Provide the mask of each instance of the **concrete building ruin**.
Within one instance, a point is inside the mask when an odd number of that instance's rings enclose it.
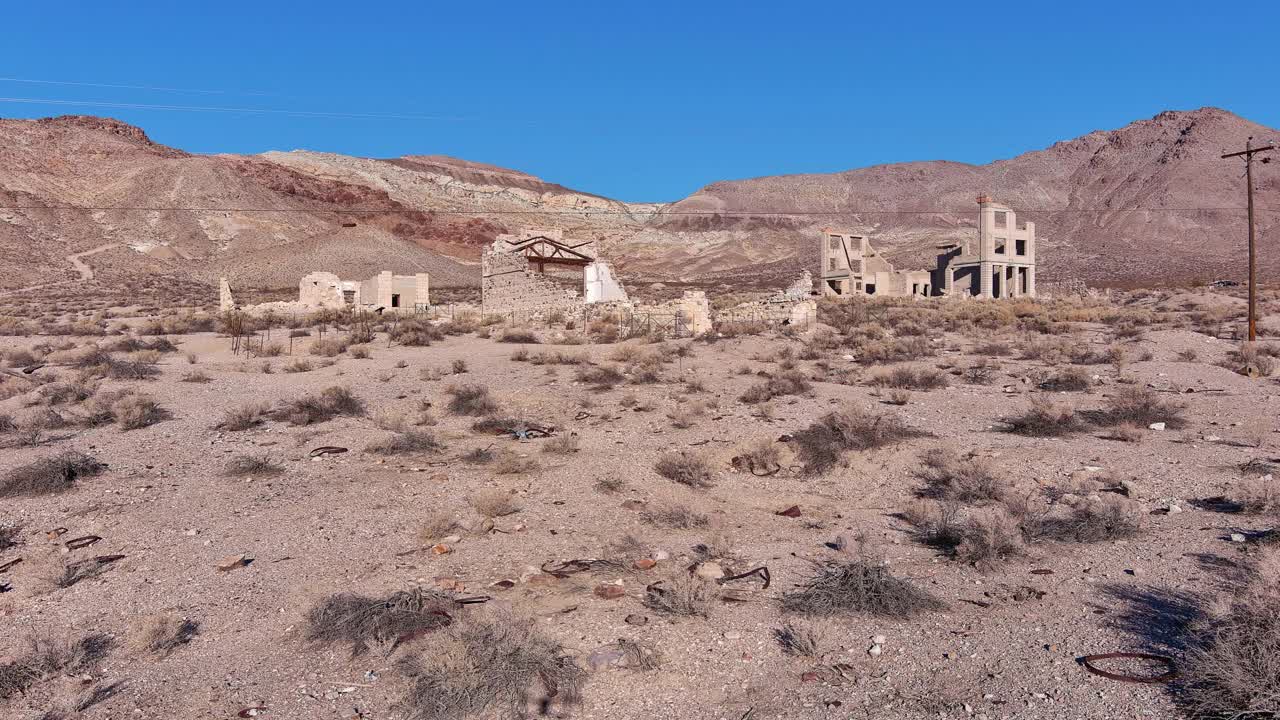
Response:
[[[821,290],[824,295],[876,295],[896,297],[933,296],[999,298],[1036,296],[1036,240],[1034,223],[1026,222],[1020,227],[1013,209],[980,195],[977,245],[954,242],[940,243],[936,268],[929,270],[899,270],[877,253],[866,236],[825,229],[821,243]]]
[[[240,307],[235,301],[232,288],[225,277],[220,279],[220,311],[239,310],[251,313],[264,313],[269,311],[277,313],[306,312],[325,309],[360,309],[369,311],[405,313],[424,312],[430,308],[430,282],[428,273],[418,273],[414,275],[395,275],[389,271],[383,271],[363,281],[343,280],[333,273],[320,271],[310,273],[299,280],[298,301],[272,302]]]
[[[611,303],[629,303],[628,295],[607,264],[599,259],[596,242],[566,239],[560,229],[528,229],[518,235],[504,234],[498,236],[482,258],[482,308],[484,313],[573,311],[584,304]],[[582,272],[582,292],[565,287],[546,273],[548,268]]]

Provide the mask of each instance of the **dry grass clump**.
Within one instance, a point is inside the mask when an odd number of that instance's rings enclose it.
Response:
[[[1239,507],[1239,511],[1247,514],[1260,515],[1280,515],[1280,487],[1277,487],[1277,481],[1273,479],[1264,479],[1260,477],[1247,477],[1239,483],[1239,491],[1233,498],[1234,503]]]
[[[1091,413],[1091,419],[1099,425],[1112,426],[1123,424],[1133,424],[1145,426],[1162,421],[1169,429],[1178,429],[1187,425],[1182,406],[1163,398],[1155,391],[1149,388],[1134,386],[1120,387],[1107,398],[1106,407],[1100,412]]]
[[[400,662],[399,667],[411,680],[410,688],[396,708],[407,720],[458,720],[475,717],[527,717],[531,715],[563,715],[565,707],[577,701],[587,673],[573,660],[562,645],[541,635],[530,622],[501,616],[492,621],[459,623],[448,630],[429,656]]]
[[[74,451],[70,451],[58,455],[37,460],[31,463],[13,468],[6,473],[0,481],[0,497],[28,497],[52,494],[70,490],[78,479],[92,476],[101,473],[107,466],[89,455]]]
[[[757,476],[766,476],[774,474],[781,470],[781,453],[777,445],[769,439],[759,439],[751,444],[732,459],[732,466],[739,471],[745,471]]]
[[[625,377],[617,367],[610,365],[591,365],[579,368],[575,375],[577,381],[585,384],[598,391],[605,391],[610,390],[624,381]]]
[[[108,636],[94,633],[73,641],[59,640],[44,636],[29,636],[27,650],[11,661],[0,663],[0,699],[6,699],[26,691],[33,686],[61,674],[79,675],[91,670],[113,648],[114,643]]]
[[[936,370],[905,367],[897,367],[886,373],[878,374],[871,379],[870,384],[877,387],[885,387],[910,390],[930,390],[947,387],[948,383],[946,377]]]
[[[655,471],[660,475],[675,482],[694,488],[706,488],[711,487],[716,474],[713,465],[705,455],[682,452],[673,452],[662,455],[655,465]]]
[[[781,602],[783,611],[813,616],[825,616],[859,614],[898,619],[910,618],[922,612],[945,609],[945,604],[934,596],[905,580],[894,577],[887,566],[872,562],[866,557],[851,560],[829,561],[817,565],[813,574],[796,589],[784,593]]]
[[[598,492],[609,494],[620,492],[626,488],[626,481],[621,478],[614,476],[598,478],[592,486]]]
[[[989,385],[995,380],[996,374],[1000,369],[999,365],[985,359],[980,359],[965,367],[961,372],[966,382],[979,385]]]
[[[707,516],[694,510],[686,505],[676,505],[672,504],[659,506],[645,510],[641,517],[644,522],[659,527],[677,529],[691,529],[709,526],[710,521]]]
[[[18,536],[22,527],[11,525],[0,525],[0,551],[6,550],[19,544]]]
[[[503,475],[519,475],[535,471],[541,466],[537,458],[520,453],[507,451],[499,454],[495,460],[491,470],[496,474]]]
[[[1077,500],[1066,513],[1023,513],[1020,522],[1025,537],[1030,541],[1046,541],[1091,543],[1131,538],[1140,534],[1142,530],[1140,510],[1135,503],[1114,495],[1105,495]]]
[[[141,357],[134,359],[119,358],[104,350],[96,347],[70,361],[69,366],[79,371],[82,378],[106,378],[124,380],[140,380],[153,378],[160,372],[156,365],[155,359],[151,357]]]
[[[912,336],[903,338],[895,338],[891,340],[868,342],[862,345],[858,354],[858,361],[864,365],[885,364],[916,360],[933,355],[934,350],[925,336]]]
[[[519,344],[539,344],[540,341],[536,334],[529,330],[521,328],[508,328],[497,338],[497,342]]]
[[[515,498],[509,491],[495,489],[488,489],[476,492],[468,499],[471,505],[482,517],[493,518],[514,514],[520,510]]]
[[[444,447],[431,432],[419,430],[404,430],[370,443],[364,448],[364,452],[381,455],[397,455],[417,453],[432,453],[439,452]]]
[[[1000,421],[1008,426],[1008,432],[1034,437],[1059,437],[1082,431],[1086,427],[1073,408],[1055,403],[1050,399],[1039,395],[1033,395],[1030,400],[1030,408],[1021,415],[1004,418]]]
[[[405,320],[398,321],[388,332],[389,339],[403,346],[423,347],[431,345],[433,341],[444,340],[445,332],[425,320],[412,318]]]
[[[138,626],[138,641],[143,649],[161,656],[167,656],[180,647],[190,642],[199,632],[199,622],[170,613],[161,613],[144,618]]]
[[[1092,379],[1089,372],[1083,368],[1077,367],[1069,367],[1054,374],[1039,384],[1039,388],[1050,391],[1071,391],[1075,392],[1088,390],[1092,385]]]
[[[784,654],[795,657],[818,657],[822,637],[819,632],[814,629],[801,624],[789,621],[773,631],[773,635]]]
[[[332,386],[323,390],[317,395],[310,395],[286,403],[272,411],[270,417],[275,420],[286,421],[295,426],[309,425],[327,421],[339,416],[361,416],[365,414],[364,403],[348,389],[340,386]]]
[[[1011,516],[1003,506],[994,507],[962,513],[956,502],[929,503],[921,502],[912,505],[902,514],[914,528],[923,544],[938,548],[955,560],[987,570],[1006,558],[1024,554],[1025,550],[1023,530],[1017,519]]]
[[[219,423],[215,425],[215,429],[237,432],[246,430],[261,424],[269,412],[269,408],[265,404],[259,403],[249,403],[227,411]]]
[[[269,456],[256,456],[244,454],[235,456],[224,465],[224,474],[233,477],[260,476],[271,476],[281,474],[284,468],[271,460]]]
[[[997,474],[991,464],[985,459],[972,456],[959,456],[955,452],[935,447],[923,454],[924,467],[917,474],[926,484],[920,494],[925,497],[969,504],[985,504],[999,501],[1007,496],[1011,489],[1009,482]]]
[[[577,433],[568,433],[555,436],[545,442],[542,447],[542,452],[552,454],[557,454],[566,455],[577,453],[580,449],[580,441]]]
[[[1276,613],[1280,598],[1272,567],[1255,573],[1246,584],[1218,601],[1188,631],[1189,644],[1181,668],[1185,681],[1178,699],[1190,717],[1205,720],[1260,718],[1273,718],[1280,707],[1280,614]]]
[[[309,349],[310,354],[321,357],[335,357],[342,354],[347,351],[351,344],[349,339],[335,336],[314,341],[311,345]]]
[[[208,374],[201,370],[197,369],[183,374],[180,379],[183,382],[204,384],[212,381],[212,378]]]
[[[650,584],[647,588],[643,602],[645,607],[663,614],[681,616],[695,616],[708,617],[715,602],[720,597],[720,588],[714,582],[687,572],[676,572],[664,579]]]
[[[673,427],[680,429],[687,429],[694,426],[699,418],[706,414],[706,405],[701,402],[682,402],[666,413]]]
[[[464,384],[450,387],[445,391],[449,396],[447,407],[450,412],[457,414],[475,416],[482,416],[495,412],[499,407],[490,395],[487,387],[479,384]]]
[[[809,393],[812,388],[811,382],[804,374],[797,370],[785,370],[773,375],[763,382],[755,385],[748,389],[740,398],[742,402],[750,404],[762,403],[777,397],[792,395],[803,395]]]
[[[109,406],[111,416],[122,430],[132,430],[144,428],[168,418],[170,414],[161,407],[155,399],[147,395],[133,394],[126,394],[115,399]]]
[[[874,415],[856,407],[851,406],[829,413],[806,428],[793,434],[792,441],[797,455],[809,474],[820,474],[828,471],[837,464],[845,451],[874,449],[890,445],[925,434],[906,425],[896,415]]]
[[[427,516],[423,521],[418,530],[418,538],[425,544],[430,544],[448,536],[458,526],[458,522],[454,516],[442,511],[437,511]]]
[[[322,645],[345,644],[350,646],[353,658],[375,648],[387,655],[401,644],[421,635],[450,625],[459,609],[452,595],[419,587],[408,591],[395,592],[383,597],[374,597],[353,593],[334,594],[318,603],[307,612],[305,619],[305,636],[307,640]]]

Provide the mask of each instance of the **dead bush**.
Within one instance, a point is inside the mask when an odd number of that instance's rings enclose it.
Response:
[[[283,472],[284,467],[272,461],[268,455],[258,456],[243,454],[234,457],[228,461],[224,467],[224,474],[233,477],[259,476],[261,477],[278,475]]]
[[[495,518],[517,513],[520,508],[512,494],[508,491],[496,489],[482,490],[472,495],[469,499],[471,506],[482,516],[488,518]]]
[[[1184,427],[1186,422],[1181,405],[1163,398],[1155,391],[1149,388],[1136,386],[1128,386],[1119,388],[1107,398],[1106,407],[1101,411],[1090,413],[1090,418],[1099,425],[1112,426],[1126,423],[1147,426],[1154,423],[1163,422],[1169,429],[1178,429]]]
[[[309,425],[327,421],[339,416],[363,416],[365,411],[363,402],[351,393],[349,389],[339,386],[332,386],[323,390],[317,395],[310,395],[285,403],[271,412],[271,418],[278,421],[286,421],[295,426]]]
[[[999,365],[983,359],[971,364],[963,369],[962,374],[966,381],[972,384],[983,385],[989,385],[994,381],[997,373],[1000,369]]]
[[[791,440],[797,455],[809,474],[820,474],[828,471],[836,465],[845,451],[858,450],[868,450],[892,445],[925,434],[908,426],[894,415],[874,415],[852,406],[829,413],[806,428],[793,434]]]
[[[1275,612],[1280,603],[1280,592],[1274,584],[1274,577],[1256,579],[1224,598],[1189,629],[1190,645],[1187,649],[1181,668],[1185,681],[1178,698],[1191,717],[1203,720],[1234,718],[1274,718],[1280,703],[1280,615]]]
[[[912,505],[904,514],[924,544],[940,549],[955,560],[986,570],[992,569],[1001,561],[1025,553],[1023,530],[1017,519],[1010,515],[1002,505],[962,513],[955,502],[923,502]]]
[[[620,478],[612,476],[597,479],[593,486],[596,491],[608,494],[620,492],[626,487],[626,481]]]
[[[1037,386],[1042,389],[1050,391],[1086,391],[1092,386],[1092,379],[1089,372],[1083,368],[1077,367],[1069,367],[1052,375]]]
[[[760,439],[751,444],[732,459],[732,465],[736,470],[750,473],[757,476],[766,476],[775,474],[781,470],[781,453],[777,445],[769,439]]]
[[[802,624],[789,621],[773,631],[774,638],[778,643],[784,654],[795,657],[818,657],[821,637],[817,631]]]
[[[308,641],[323,645],[344,644],[350,646],[353,658],[375,648],[387,655],[401,644],[423,634],[438,630],[451,624],[461,608],[450,594],[418,587],[411,590],[395,592],[379,598],[353,593],[339,593],[328,597],[311,608],[305,616],[305,636]]]
[[[249,403],[225,412],[222,419],[214,428],[217,429],[236,432],[246,430],[261,424],[270,410],[266,405],[259,403]]]
[[[182,375],[180,379],[182,382],[195,383],[199,383],[201,384],[211,382],[212,378],[206,373],[201,370],[193,370]]]
[[[852,560],[828,561],[817,565],[812,575],[800,584],[798,588],[784,593],[781,602],[783,611],[813,616],[832,616],[858,613],[879,617],[906,619],[923,612],[945,609],[945,604],[929,593],[904,580],[894,577],[888,567],[864,557]]]
[[[1107,494],[1100,497],[1080,499],[1065,513],[1026,514],[1021,519],[1022,531],[1029,541],[1047,541],[1091,543],[1131,538],[1141,534],[1142,528],[1139,507],[1133,502],[1114,495]]]
[[[945,376],[936,370],[905,367],[897,367],[886,373],[882,373],[873,377],[869,383],[874,386],[910,390],[930,390],[947,387],[948,383]]]
[[[162,613],[145,617],[139,624],[137,630],[138,641],[142,648],[152,653],[162,656],[167,656],[182,646],[190,642],[199,632],[199,622],[170,613]]]
[[[330,338],[319,339],[313,342],[309,349],[310,354],[322,357],[335,357],[342,354],[347,351],[351,344],[348,339],[340,337],[328,337]]]
[[[419,347],[430,346],[433,341],[444,340],[445,333],[426,320],[413,318],[399,321],[389,330],[388,335],[390,340],[404,346]]]
[[[495,412],[498,408],[497,403],[491,398],[488,388],[482,385],[474,384],[464,384],[448,388],[446,392],[449,396],[447,407],[449,411],[455,414],[474,416],[482,416]]]
[[[500,615],[492,621],[459,623],[447,631],[444,642],[428,657],[406,660],[398,666],[410,679],[410,688],[396,708],[408,720],[457,720],[474,717],[526,717],[533,713],[563,715],[563,707],[577,702],[587,674],[560,644],[539,634],[530,622]]]
[[[1259,515],[1280,515],[1280,491],[1274,479],[1264,479],[1260,477],[1247,477],[1239,484],[1239,492],[1235,494],[1234,501],[1243,513]]]
[[[496,340],[502,343],[525,344],[539,344],[540,340],[532,331],[521,328],[507,328]]]
[[[580,450],[580,442],[577,433],[575,432],[555,436],[545,442],[541,451],[545,453],[566,455],[576,453]]]
[[[419,528],[418,537],[425,544],[430,544],[448,536],[458,525],[457,520],[451,515],[442,511],[437,511],[427,516]]]
[[[665,615],[708,617],[711,609],[721,593],[719,587],[712,581],[687,572],[677,572],[647,586],[643,602],[645,607]]]
[[[27,650],[8,662],[0,662],[0,699],[6,699],[26,691],[33,686],[61,674],[80,675],[93,669],[114,648],[114,643],[108,636],[95,633],[70,641],[35,635],[29,637]]]
[[[493,463],[492,470],[497,475],[519,475],[535,471],[541,466],[536,458],[520,453],[507,451],[499,454]]]
[[[70,451],[58,455],[37,460],[26,465],[19,466],[8,471],[0,482],[0,497],[27,497],[45,495],[63,492],[71,489],[77,480],[98,474],[106,469],[106,465],[88,455],[78,452]]]
[[[689,529],[705,527],[711,522],[707,516],[694,510],[686,505],[662,505],[645,510],[641,516],[644,522],[658,527],[676,529]]]
[[[706,414],[705,405],[699,402],[684,402],[677,405],[667,412],[667,418],[671,422],[672,426],[678,429],[687,429],[694,426],[699,418]]]
[[[1050,398],[1034,394],[1030,400],[1030,408],[1023,414],[1005,418],[1000,421],[1007,426],[1008,432],[1033,437],[1060,437],[1084,430],[1084,424],[1072,408],[1055,404]]]
[[[987,460],[971,456],[960,456],[949,450],[937,448],[927,451],[922,457],[924,467],[917,473],[926,485],[919,494],[925,497],[974,505],[987,504],[999,501],[1007,495],[1011,489],[1008,481],[998,475]]]
[[[122,430],[133,430],[147,427],[169,417],[168,412],[164,410],[154,398],[145,395],[127,394],[115,400],[110,406],[110,411],[113,418]]]
[[[427,431],[413,430],[400,431],[370,443],[363,449],[367,453],[382,455],[399,455],[417,453],[436,453],[443,449],[443,445],[438,441],[433,433]]]
[[[21,528],[13,525],[0,525],[0,552],[15,546],[20,542],[18,538]]]
[[[740,398],[743,403],[754,404],[765,402],[774,398],[789,395],[804,395],[811,391],[812,385],[808,378],[802,373],[796,370],[785,370],[770,377],[763,382],[749,388]]]
[[[577,381],[590,386],[595,390],[600,391],[610,390],[624,381],[625,377],[619,369],[610,365],[592,365],[579,368],[575,375]]]
[[[706,488],[712,486],[715,475],[715,471],[710,461],[704,455],[681,452],[674,452],[663,455],[654,466],[659,475],[678,483],[695,488]]]

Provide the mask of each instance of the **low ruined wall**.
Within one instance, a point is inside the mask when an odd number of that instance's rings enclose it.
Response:
[[[559,287],[551,281],[530,270],[526,259],[520,254],[498,252],[487,252],[483,260],[482,299],[483,313],[488,314],[541,314],[559,311],[570,313],[581,308],[582,300],[576,293]]]

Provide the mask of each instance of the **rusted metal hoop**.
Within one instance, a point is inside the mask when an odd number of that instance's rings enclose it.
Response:
[[[1082,656],[1076,661],[1092,674],[1110,679],[1125,682],[1157,684],[1170,682],[1176,678],[1179,674],[1173,658],[1167,656],[1142,653],[1118,652]],[[1121,658],[1147,660],[1161,663],[1168,667],[1168,671],[1162,675],[1147,677],[1140,677],[1109,672],[1098,668],[1092,664],[1098,661]]]

